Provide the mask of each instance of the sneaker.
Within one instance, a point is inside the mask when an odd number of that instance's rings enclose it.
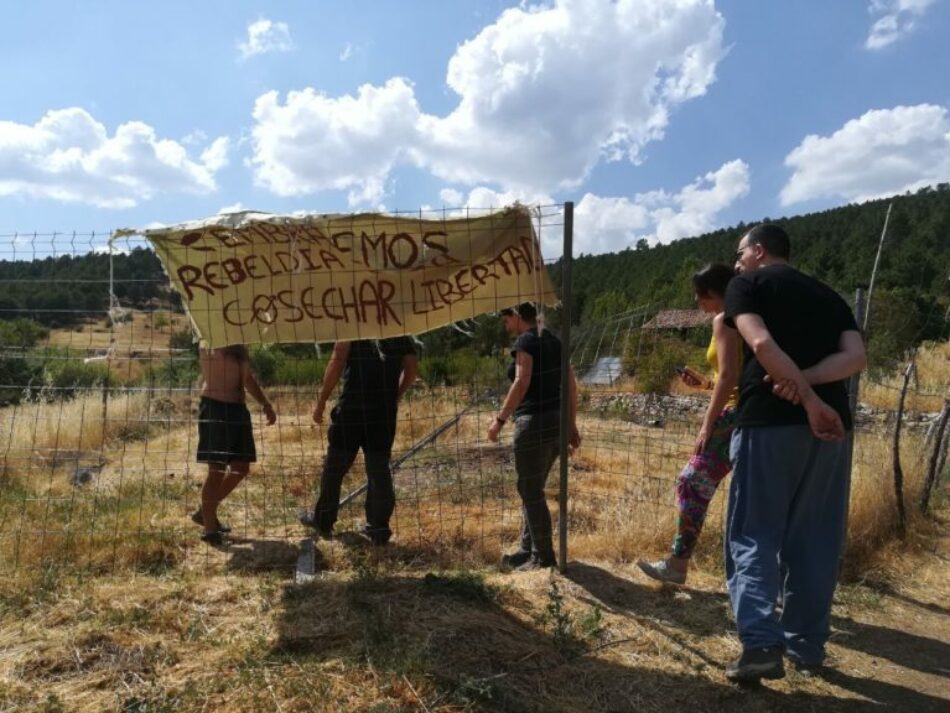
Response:
[[[780,645],[757,649],[744,649],[741,656],[727,665],[725,671],[726,678],[731,681],[745,683],[756,682],[763,678],[772,680],[784,678],[785,674],[783,662],[783,649]]]
[[[503,568],[514,569],[523,565],[531,559],[531,552],[523,550],[519,550],[515,552],[503,555],[501,559],[501,565]]]
[[[204,542],[215,547],[221,547],[224,543],[224,533],[218,530],[208,532],[201,533],[200,539]]]
[[[328,540],[333,540],[333,532],[332,528],[328,529],[321,527],[318,523],[313,514],[306,512],[301,512],[298,518],[299,522],[306,527],[313,529],[322,538]]]
[[[369,542],[374,546],[385,546],[389,544],[390,534],[371,528],[367,523],[361,523],[357,528],[357,534],[361,537]]]
[[[792,657],[788,657],[793,669],[800,675],[806,678],[819,678],[823,676],[825,671],[825,666],[821,663],[808,663]]]
[[[201,508],[198,508],[191,516],[191,520],[196,524],[203,527],[204,526],[203,515]],[[218,520],[216,530],[223,533],[231,533],[232,528],[220,522],[220,520]]]
[[[638,560],[637,565],[648,577],[666,583],[681,585],[685,584],[688,572],[675,569],[670,565],[668,560],[661,560],[651,563],[644,560]]]
[[[557,560],[553,555],[549,557],[543,558],[532,555],[526,562],[515,568],[515,571],[522,572],[528,572],[552,568],[557,566]]]

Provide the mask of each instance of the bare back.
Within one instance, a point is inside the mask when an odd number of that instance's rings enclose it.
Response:
[[[201,396],[228,403],[241,403],[245,401],[244,378],[244,373],[248,366],[242,358],[231,353],[226,349],[215,349],[211,350],[201,349],[199,355],[200,366],[204,384],[202,389]]]

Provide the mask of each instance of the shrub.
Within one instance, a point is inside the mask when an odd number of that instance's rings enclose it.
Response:
[[[253,345],[249,350],[251,365],[259,382],[263,386],[274,385],[279,365],[283,363],[285,359],[284,354],[277,349],[273,349],[263,345]]]
[[[419,372],[422,379],[430,386],[474,384],[480,387],[496,386],[504,381],[506,369],[504,362],[496,357],[488,356],[479,356],[472,348],[462,348],[444,356],[427,357],[420,360]]]
[[[311,356],[306,358],[298,357],[285,357],[278,362],[274,374],[274,383],[282,385],[305,386],[319,385],[322,381],[328,359]]]
[[[167,359],[160,362],[156,365],[149,366],[145,371],[143,381],[151,388],[159,387],[178,388],[191,386],[197,379],[200,373],[197,357],[195,354],[180,354],[171,353]]]
[[[705,349],[678,337],[670,336],[662,336],[651,340],[642,340],[639,346],[639,360],[634,356],[624,360],[625,369],[632,367],[641,391],[649,393],[669,393],[670,382],[676,375],[676,366],[690,365],[702,371],[702,366],[705,362]]]
[[[194,337],[191,329],[186,327],[172,333],[169,338],[169,348],[173,350],[189,350],[196,351],[197,347],[194,341]]]
[[[55,390],[56,395],[65,398],[74,396],[78,390],[87,390],[93,387],[112,386],[115,380],[105,363],[99,362],[86,363],[77,359],[63,358],[47,361],[45,365],[45,384]]]

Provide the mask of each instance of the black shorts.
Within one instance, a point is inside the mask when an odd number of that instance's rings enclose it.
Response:
[[[197,461],[204,463],[229,463],[235,461],[256,462],[256,454],[250,414],[244,403],[230,403],[202,397],[199,409]]]

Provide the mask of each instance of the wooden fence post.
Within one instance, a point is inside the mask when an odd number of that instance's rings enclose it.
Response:
[[[938,471],[941,465],[941,455],[944,445],[947,423],[950,418],[950,400],[945,400],[944,404],[937,422],[935,436],[927,474],[919,505],[921,513],[927,513],[932,492],[938,479]]]
[[[893,462],[894,486],[898,517],[898,535],[902,540],[906,534],[906,514],[903,495],[903,473],[900,460],[900,438],[906,393],[915,370],[916,348],[911,353],[910,361],[904,373],[904,379],[899,399],[896,423],[893,442]]]

